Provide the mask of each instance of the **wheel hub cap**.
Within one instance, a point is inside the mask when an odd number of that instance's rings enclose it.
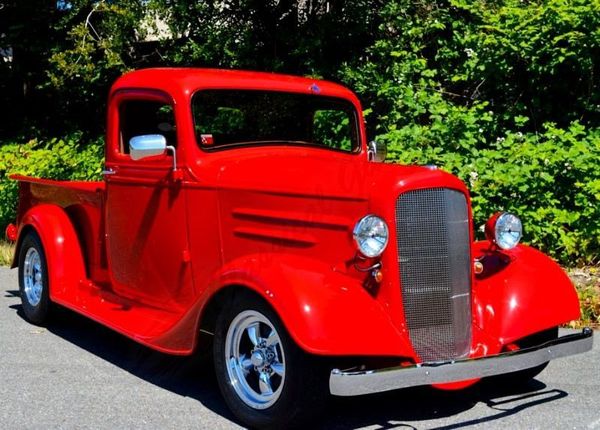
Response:
[[[40,303],[43,289],[43,276],[41,259],[37,250],[33,247],[28,249],[24,260],[23,269],[23,276],[24,290],[27,302],[32,306],[36,306]]]
[[[225,344],[225,357],[227,361],[227,371],[228,381],[235,391],[238,397],[247,405],[255,409],[265,409],[273,405],[281,394],[285,381],[285,354],[278,334],[273,323],[261,313],[253,310],[248,310],[242,312],[233,319],[227,332]]]
[[[251,360],[253,366],[258,368],[263,367],[265,363],[265,359],[264,354],[261,350],[256,350],[252,353]]]

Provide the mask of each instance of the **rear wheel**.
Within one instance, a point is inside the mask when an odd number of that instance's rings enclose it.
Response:
[[[267,304],[254,296],[243,294],[234,301],[233,305],[222,312],[217,321],[213,350],[216,374],[220,389],[229,408],[244,424],[254,428],[286,428],[299,425],[323,407],[323,401],[328,396],[327,373],[325,368],[316,357],[312,357],[298,348],[289,336],[278,317]]]
[[[44,323],[48,316],[49,310],[49,298],[48,273],[45,255],[43,247],[38,235],[33,231],[29,231],[23,239],[20,247],[19,258],[19,283],[20,293],[23,311],[27,320],[35,324],[40,325]]]

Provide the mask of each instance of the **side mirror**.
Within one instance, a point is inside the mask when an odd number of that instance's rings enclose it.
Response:
[[[166,152],[167,146],[166,138],[162,135],[158,134],[150,134],[146,135],[134,136],[129,141],[130,156],[134,160],[139,160],[151,156],[162,155]]]
[[[387,145],[384,143],[376,141],[371,141],[368,145],[368,157],[369,161],[379,162],[383,162],[386,158],[387,154]]]

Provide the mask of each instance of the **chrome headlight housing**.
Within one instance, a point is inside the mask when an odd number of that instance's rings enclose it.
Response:
[[[358,221],[355,226],[353,232],[353,237],[358,249],[363,256],[370,258],[379,257],[383,252],[387,245],[389,237],[389,231],[387,225],[383,219],[375,215],[367,215]]]
[[[488,221],[485,228],[486,236],[490,241],[494,243],[500,248],[504,250],[509,250],[517,246],[522,236],[523,229],[521,220],[516,215],[506,212],[494,214]]]

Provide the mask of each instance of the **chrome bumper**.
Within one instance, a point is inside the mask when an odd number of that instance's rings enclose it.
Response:
[[[344,371],[337,369],[331,371],[329,385],[331,394],[339,396],[350,396],[374,393],[415,386],[446,383],[468,380],[513,372],[534,367],[554,359],[585,352],[591,350],[593,343],[593,330],[586,328],[580,333],[567,335],[539,346],[485,357],[442,362],[423,363],[408,367],[399,367],[361,371]]]

